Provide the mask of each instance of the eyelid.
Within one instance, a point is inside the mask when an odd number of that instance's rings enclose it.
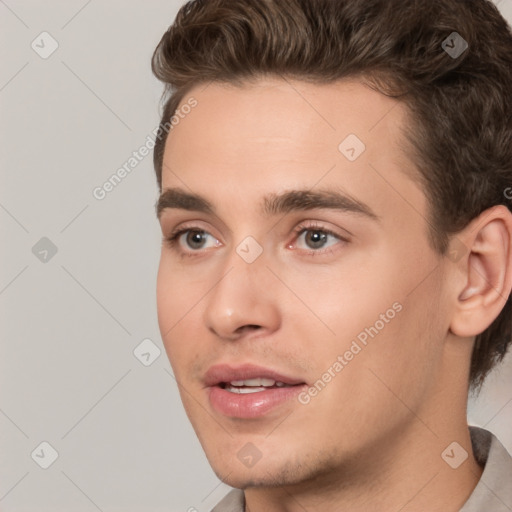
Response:
[[[196,257],[200,256],[206,252],[217,247],[222,244],[219,238],[214,235],[210,230],[200,225],[200,220],[194,220],[181,223],[172,230],[169,235],[164,235],[162,241],[167,246],[181,256],[187,256]],[[199,249],[195,250],[191,249],[184,249],[180,243],[180,238],[189,231],[195,231],[202,232],[212,237],[216,243],[216,247],[208,247],[204,249]]]
[[[323,255],[335,253],[338,249],[336,248],[341,244],[343,245],[349,242],[349,238],[340,234],[334,230],[327,227],[317,221],[304,221],[294,228],[295,237],[292,243],[288,243],[286,247],[289,249],[296,250],[308,255]],[[331,236],[337,239],[338,243],[323,248],[315,249],[311,249],[293,248],[299,237],[306,231],[318,231]]]
[[[320,231],[333,236],[341,240],[348,241],[350,236],[354,236],[350,232],[345,229],[339,231],[343,231],[346,235],[341,234],[341,233],[334,229],[332,229],[323,224],[319,221],[306,221],[302,222],[294,228],[294,232],[298,235],[305,231]]]
[[[197,220],[193,221],[189,221],[183,222],[179,224],[171,231],[167,238],[171,238],[183,232],[188,231],[202,231],[213,236],[216,240],[220,239],[212,233],[209,228],[204,227],[200,225],[201,221]]]

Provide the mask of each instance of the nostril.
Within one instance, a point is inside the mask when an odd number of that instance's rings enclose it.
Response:
[[[261,326],[259,325],[252,324],[248,324],[237,328],[235,332],[240,334],[248,330],[256,330],[261,329]]]

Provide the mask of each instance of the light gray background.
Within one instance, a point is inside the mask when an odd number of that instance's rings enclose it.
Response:
[[[150,154],[103,200],[94,199],[92,190],[101,185],[143,145],[158,123],[161,85],[150,73],[151,53],[183,2],[176,0],[128,1],[72,0],[64,1],[0,0],[0,124],[1,156],[0,218],[2,262],[0,270],[1,351],[0,414],[0,508],[1,512],[42,511],[168,511],[208,511],[229,489],[212,472],[183,410],[174,379],[160,339],[156,315],[155,286],[161,235],[153,209],[158,193]],[[469,421],[494,431],[512,453],[512,356],[492,375],[479,399],[470,406]],[[134,356],[133,350],[147,338],[162,352],[148,367]],[[37,258],[32,249],[45,236],[58,248],[54,256],[40,252]],[[45,60],[30,47],[34,39],[40,53],[52,48],[44,30],[58,42],[58,49]],[[58,459],[46,470],[37,465],[49,460],[49,449],[38,446],[45,440],[58,452]],[[497,4],[508,20],[512,22],[512,0],[502,0]],[[156,357],[153,348],[145,359]]]

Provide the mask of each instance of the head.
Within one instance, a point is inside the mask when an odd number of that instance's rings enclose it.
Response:
[[[210,0],[186,3],[156,49],[152,61],[154,74],[166,84],[165,103],[153,157],[161,197],[158,208],[164,241],[157,284],[158,314],[162,337],[190,419],[215,471],[234,486],[298,480],[336,465],[351,464],[394,433],[412,429],[418,415],[434,414],[443,391],[456,397],[458,414],[464,412],[468,386],[479,387],[492,367],[504,357],[511,340],[511,234],[512,135],[512,33],[490,1],[434,0],[420,4],[386,0]],[[254,418],[220,413],[212,404],[206,373],[213,364],[241,365],[248,362],[271,368],[303,384],[297,398]],[[264,460],[253,467],[243,466],[243,449]]]

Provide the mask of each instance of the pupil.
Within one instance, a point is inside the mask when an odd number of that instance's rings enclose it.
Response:
[[[204,232],[198,231],[192,231],[188,233],[187,238],[187,243],[192,247],[196,248],[200,248],[204,243]]]
[[[327,234],[319,231],[311,231],[309,235],[309,236],[306,237],[306,241],[308,245],[312,248],[318,248],[322,246],[325,242],[327,237]]]

